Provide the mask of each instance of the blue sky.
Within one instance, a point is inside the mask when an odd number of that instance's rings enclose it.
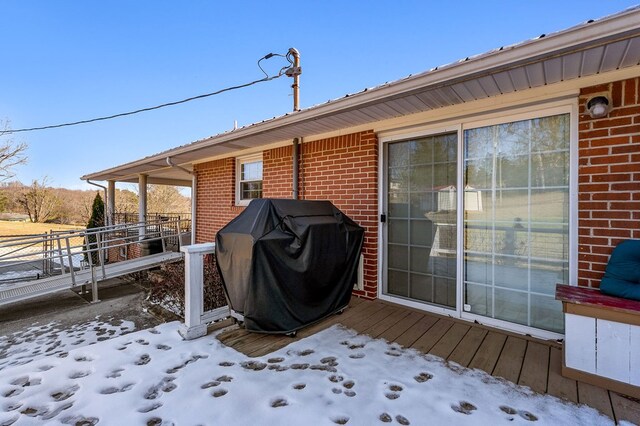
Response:
[[[200,1],[59,1],[3,0],[1,5],[0,38],[3,42],[0,70],[0,120],[9,120],[14,129],[80,120],[137,109],[213,91],[261,78],[256,61],[269,52],[285,53],[289,47],[296,47],[302,56],[301,104],[303,108],[485,51],[563,29],[634,6],[638,0],[524,1],[304,1],[300,2]],[[281,79],[178,106],[109,121],[73,127],[18,134],[13,138],[28,144],[29,163],[14,170],[24,184],[47,175],[54,186],[89,189],[78,177],[231,129],[235,120],[242,126],[291,111],[291,79]],[[265,69],[274,72],[284,64],[274,57],[265,63]]]

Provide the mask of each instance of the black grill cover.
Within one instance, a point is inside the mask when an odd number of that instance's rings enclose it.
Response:
[[[216,236],[216,259],[230,308],[244,317],[245,327],[252,331],[275,333],[288,333],[314,322],[347,306],[357,277],[357,269],[364,236],[364,229],[358,225],[328,201],[306,201],[286,199],[254,199],[243,212],[219,231]]]

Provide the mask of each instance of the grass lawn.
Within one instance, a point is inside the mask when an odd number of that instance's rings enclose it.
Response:
[[[52,230],[57,231],[80,229],[84,229],[83,227],[68,225],[41,223],[20,222],[8,221],[0,221],[0,236],[20,235],[29,234],[40,234],[47,233]]]

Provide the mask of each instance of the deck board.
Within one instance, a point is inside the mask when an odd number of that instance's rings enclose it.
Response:
[[[388,341],[395,341],[400,336],[422,319],[426,315],[416,312],[408,311],[408,315],[403,318],[394,325],[379,335],[378,337],[386,339]]]
[[[487,334],[487,330],[481,328],[473,327],[467,333],[451,353],[448,358],[448,360],[455,362],[463,366],[467,367],[474,357],[484,339]]]
[[[574,380],[566,378],[561,375],[562,359],[562,350],[557,348],[551,347],[550,352],[549,371],[547,392],[552,395],[578,403],[577,386],[577,382]]]
[[[252,357],[265,356],[291,343],[312,335],[336,324],[344,326],[375,338],[382,338],[399,345],[441,357],[473,369],[479,369],[512,382],[531,387],[536,392],[550,394],[567,400],[586,404],[619,421],[624,420],[640,424],[640,402],[592,385],[568,379],[561,375],[562,356],[561,345],[552,341],[546,342],[439,315],[423,312],[378,300],[369,301],[353,297],[348,307],[339,315],[331,315],[316,323],[299,330],[295,337],[252,333],[233,325],[218,334],[218,339],[225,344]]]
[[[533,390],[539,393],[546,393],[547,389],[549,362],[549,356],[550,346],[539,343],[530,341],[527,345],[527,349],[525,355],[518,384],[528,386]]]
[[[578,382],[578,396],[579,402],[590,406],[596,409],[602,413],[612,418],[614,418],[612,406],[609,394],[607,390],[588,384],[582,382]]]
[[[444,359],[448,358],[455,348],[461,341],[470,329],[470,325],[459,323],[455,323],[431,349],[429,353],[433,355],[438,356]]]
[[[492,331],[488,332],[469,365],[470,368],[480,369],[490,374],[494,371],[500,355],[507,339],[507,336],[501,333]]]
[[[447,332],[454,324],[452,320],[441,318],[433,326],[411,345],[410,347],[424,353],[429,353],[430,351],[436,344]]]
[[[506,341],[498,360],[492,375],[503,378],[514,383],[518,383],[525,355],[527,345],[527,341],[523,338],[518,338],[511,336],[509,336]]]

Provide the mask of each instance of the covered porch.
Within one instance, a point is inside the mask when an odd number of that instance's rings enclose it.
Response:
[[[225,344],[251,357],[259,357],[273,352],[293,342],[337,324],[353,329],[362,334],[396,343],[423,353],[437,356],[467,368],[482,370],[491,375],[522,386],[527,386],[537,393],[551,395],[576,403],[589,405],[618,422],[625,420],[640,425],[640,401],[603,388],[566,378],[561,375],[562,359],[562,343],[555,341],[546,341],[452,318],[413,309],[380,300],[371,301],[353,297],[348,308],[341,315],[333,315],[311,326],[301,329],[294,338],[284,336],[252,333],[235,326],[218,335],[218,339]]]

